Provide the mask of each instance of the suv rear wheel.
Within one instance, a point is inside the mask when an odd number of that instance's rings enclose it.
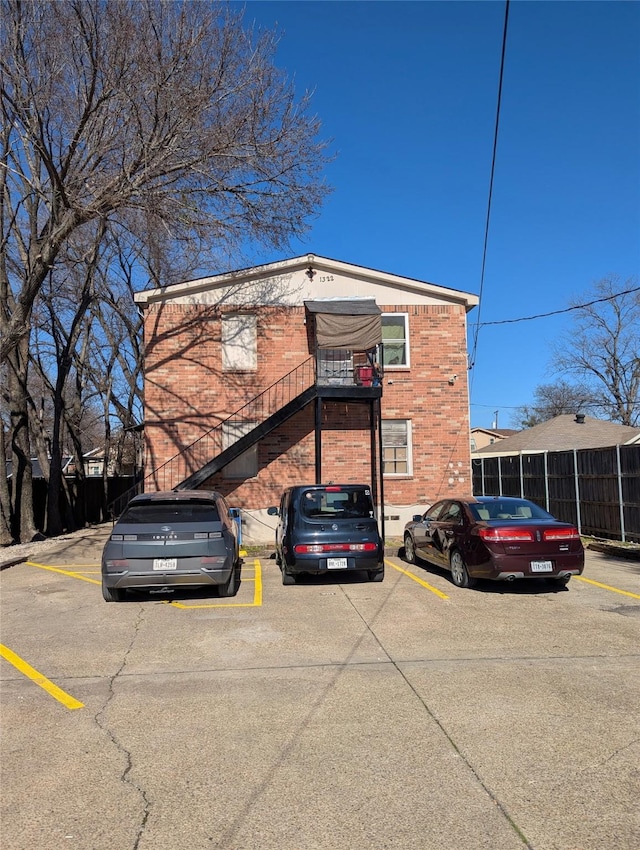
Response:
[[[295,575],[287,572],[283,565],[281,569],[282,575],[282,584],[286,586],[294,585],[296,583],[296,579]]]
[[[123,589],[117,588],[109,588],[103,580],[102,585],[102,591],[103,599],[108,602],[118,602],[123,600],[125,592]]]

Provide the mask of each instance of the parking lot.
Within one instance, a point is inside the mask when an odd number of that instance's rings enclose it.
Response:
[[[588,551],[585,573],[562,590],[545,583],[482,584],[471,591],[455,587],[446,573],[387,554],[385,582],[375,584],[358,575],[333,574],[285,588],[272,558],[245,556],[239,594],[226,600],[205,592],[131,596],[123,603],[106,604],[101,597],[99,560],[108,525],[71,536],[49,547],[44,555],[4,569],[1,574],[2,850],[77,848],[84,850],[433,850],[638,850],[640,839],[640,564]]]

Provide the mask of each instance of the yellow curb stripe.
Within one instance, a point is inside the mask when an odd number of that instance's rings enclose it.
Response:
[[[174,601],[164,600],[164,603],[181,609],[225,608],[254,607],[262,607],[262,589],[261,566],[260,562],[257,558],[254,562],[255,574],[254,578],[243,578],[241,583],[249,583],[254,582],[254,595],[253,602],[245,603],[231,602],[192,604],[187,604]]]
[[[101,581],[94,580],[77,573],[71,571],[40,564],[32,561],[27,561],[26,564],[41,569],[64,575],[95,584],[101,585]]]
[[[83,708],[84,704],[65,692],[41,674],[7,647],[0,643],[0,655],[20,672],[46,691],[57,700],[70,710]]]
[[[407,576],[439,597],[448,601],[449,596],[435,588],[410,572],[385,559],[386,564],[399,572]]]
[[[261,564],[259,559],[255,559],[254,562],[255,573],[254,604],[257,607],[262,606],[262,585]]]
[[[637,594],[619,589],[593,580],[585,578],[584,576],[574,576],[575,580],[578,580],[601,588],[606,589],[619,594],[631,597],[631,598],[640,599],[640,594]]]

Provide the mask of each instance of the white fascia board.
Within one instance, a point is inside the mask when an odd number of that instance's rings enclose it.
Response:
[[[145,290],[134,295],[135,302],[142,305],[176,299],[188,299],[213,290],[225,290],[271,278],[280,278],[310,267],[319,275],[332,274],[386,287],[415,296],[432,298],[439,302],[448,301],[464,305],[467,313],[479,304],[479,297],[474,294],[371,269],[309,254],[286,260],[228,273],[206,277],[164,287]],[[307,282],[308,292],[301,293],[301,304],[304,299],[323,297],[312,291],[317,288]],[[403,303],[397,297],[394,303]]]
[[[566,451],[564,450],[536,449],[521,449],[523,450],[497,451],[487,452],[483,451],[471,452],[471,456],[472,460],[483,458],[505,457],[523,455],[544,454],[553,451]]]

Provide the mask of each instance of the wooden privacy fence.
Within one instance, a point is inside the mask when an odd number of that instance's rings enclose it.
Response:
[[[582,534],[630,542],[640,542],[640,444],[605,448],[561,451],[523,452],[515,455],[499,456],[472,456],[473,486],[474,495],[509,495],[527,498],[543,507],[559,519],[574,523]]]

